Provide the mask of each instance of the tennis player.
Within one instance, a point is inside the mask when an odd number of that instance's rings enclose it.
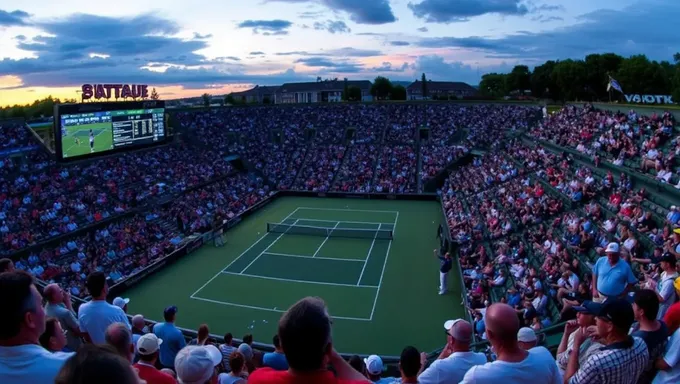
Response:
[[[90,150],[92,154],[94,151],[94,147],[95,137],[92,129],[90,129],[89,134],[89,136]]]
[[[449,271],[452,269],[452,259],[449,253],[447,252],[441,257],[438,250],[434,248],[434,254],[440,261],[440,280],[439,295],[444,295],[447,291],[447,280]]]

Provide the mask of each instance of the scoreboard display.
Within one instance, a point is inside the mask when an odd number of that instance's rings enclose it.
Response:
[[[145,101],[141,102],[101,103],[68,104],[55,106],[55,127],[57,134],[57,153],[62,160],[94,156],[109,152],[167,143],[165,109],[163,101]]]

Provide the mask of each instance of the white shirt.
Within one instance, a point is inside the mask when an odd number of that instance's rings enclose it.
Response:
[[[562,384],[563,380],[561,375],[550,352],[543,347],[534,347],[528,351],[528,355],[523,361],[515,363],[510,363],[502,361],[496,361],[478,366],[474,366],[466,373],[464,378],[459,384],[480,384],[491,383],[514,384],[540,383],[543,384]]]
[[[122,309],[116,306],[111,305],[105,301],[98,300],[96,301],[91,301],[82,305],[79,310],[78,319],[80,330],[88,333],[91,339],[94,344],[101,344],[105,343],[105,332],[108,326],[114,323],[119,322],[125,324],[130,328],[131,327],[127,317]]]
[[[458,383],[462,380],[466,373],[471,367],[485,364],[487,360],[485,355],[481,353],[471,352],[455,352],[445,359],[436,360],[424,371],[418,377],[418,384],[429,384]]]
[[[666,346],[666,351],[663,357],[664,361],[672,368],[667,371],[659,371],[651,384],[675,384],[680,383],[680,329],[677,329],[671,336]]]
[[[27,344],[13,347],[0,347],[0,382],[3,384],[22,384],[33,383],[37,384],[48,383],[53,383],[57,374],[67,359],[74,355],[71,353],[62,353],[64,352],[51,353],[38,345]]]

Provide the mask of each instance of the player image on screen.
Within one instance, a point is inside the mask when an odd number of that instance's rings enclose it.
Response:
[[[62,158],[73,158],[98,153],[144,145],[151,145],[165,141],[164,117],[165,113],[164,108],[129,108],[106,109],[89,112],[71,113],[60,114],[58,119],[61,147]]]

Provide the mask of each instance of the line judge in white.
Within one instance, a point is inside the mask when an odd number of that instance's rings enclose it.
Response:
[[[506,304],[497,303],[491,305],[486,312],[485,320],[487,337],[491,344],[497,356],[497,360],[483,365],[473,366],[465,375],[460,384],[477,384],[492,383],[515,384],[537,383],[546,384],[562,384],[562,377],[550,352],[543,347],[535,347],[527,351],[522,349],[518,344],[517,335],[520,328],[519,320],[513,308]]]
[[[418,384],[432,384],[459,383],[470,368],[477,365],[484,365],[487,361],[486,356],[482,353],[478,353],[470,351],[470,345],[473,329],[470,323],[462,319],[447,320],[444,325],[447,338],[447,343],[438,358],[425,370],[427,355],[421,352],[421,371],[418,376]]]

